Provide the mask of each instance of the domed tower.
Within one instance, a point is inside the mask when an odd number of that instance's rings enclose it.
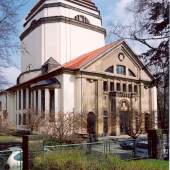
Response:
[[[102,19],[100,15],[100,12],[96,6],[95,3],[90,0],[39,0],[30,12],[26,18],[24,25],[24,30],[20,37],[22,44],[22,55],[21,64],[22,72],[26,71],[29,67],[29,70],[40,68],[46,60],[47,61],[50,57],[55,59],[58,63],[62,64],[66,63],[75,58],[83,54],[104,46],[105,42],[105,36],[106,32],[104,28],[102,28]]]

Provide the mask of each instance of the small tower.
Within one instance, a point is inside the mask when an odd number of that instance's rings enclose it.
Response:
[[[102,28],[102,19],[100,15],[100,12],[93,2],[90,0],[39,0],[38,2],[29,13],[24,24],[24,30],[20,37],[22,44],[23,49],[22,53],[21,66],[23,73],[30,64],[32,69],[36,69],[41,67],[43,63],[51,57],[53,57],[58,63],[62,64],[66,63],[75,58],[83,54],[104,46],[105,42],[105,36],[106,32],[104,28]]]

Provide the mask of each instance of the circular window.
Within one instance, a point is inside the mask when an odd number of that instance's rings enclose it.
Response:
[[[123,61],[125,57],[123,53],[119,53],[118,56],[119,60],[122,61]]]

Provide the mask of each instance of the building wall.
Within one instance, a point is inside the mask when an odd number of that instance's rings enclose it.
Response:
[[[38,28],[32,31],[29,36],[25,37],[25,38],[21,43],[21,49],[22,47],[21,56],[21,72],[24,72],[29,70],[28,66],[29,67],[30,65],[30,69],[35,69],[40,68],[42,64],[43,52],[44,49],[42,41],[43,41],[42,36],[43,32],[42,31],[42,27],[38,27]]]

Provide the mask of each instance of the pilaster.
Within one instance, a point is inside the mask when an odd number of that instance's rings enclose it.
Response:
[[[49,109],[50,105],[50,94],[49,89],[45,89],[45,117],[49,116],[49,111],[50,107]]]
[[[40,116],[41,112],[41,89],[38,89],[38,113]]]

